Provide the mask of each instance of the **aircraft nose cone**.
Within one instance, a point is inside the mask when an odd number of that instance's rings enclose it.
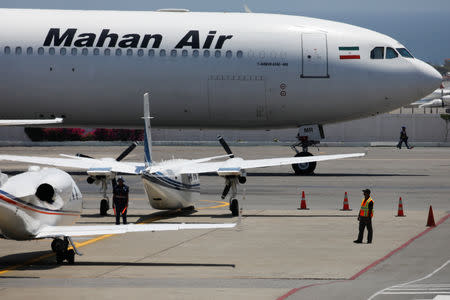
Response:
[[[435,68],[428,64],[422,61],[418,60],[417,66],[420,76],[419,74],[420,79],[418,84],[420,96],[421,98],[427,96],[435,90],[439,88],[442,83],[443,78],[439,72]]]

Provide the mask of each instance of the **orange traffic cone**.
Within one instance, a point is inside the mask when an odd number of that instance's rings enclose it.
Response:
[[[404,213],[402,199],[400,196],[398,206],[398,212],[397,217],[403,217],[405,216]]]
[[[351,211],[351,210],[349,206],[348,197],[347,192],[345,192],[344,200],[343,205],[343,209],[342,207],[341,211]]]
[[[431,227],[435,227],[436,225],[434,220],[434,216],[431,204],[429,210],[428,218],[426,226]]]
[[[309,210],[309,208],[307,208],[305,196],[305,192],[303,190],[302,192],[302,196],[300,204],[300,208],[299,206],[298,210]]]

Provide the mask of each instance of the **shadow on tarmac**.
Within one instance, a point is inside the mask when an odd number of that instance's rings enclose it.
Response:
[[[371,173],[316,173],[306,176],[317,177],[373,177],[413,177],[430,176],[427,174],[390,174],[382,173],[384,174],[375,173],[369,174]],[[294,174],[296,173],[291,173],[269,172],[254,172],[250,173],[246,173],[248,177],[304,177]],[[217,174],[213,173],[204,173],[199,176],[205,176],[209,177],[218,176]]]

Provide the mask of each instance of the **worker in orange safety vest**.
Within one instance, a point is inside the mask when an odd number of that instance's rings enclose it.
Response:
[[[364,231],[365,227],[367,227],[368,233],[367,242],[368,244],[372,243],[373,231],[372,224],[373,210],[374,202],[370,195],[371,191],[368,189],[363,190],[364,197],[362,200],[360,211],[358,216],[359,226],[359,234],[357,240],[354,241],[354,243],[362,243]]]

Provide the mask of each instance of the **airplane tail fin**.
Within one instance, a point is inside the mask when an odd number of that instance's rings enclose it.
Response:
[[[145,123],[144,134],[144,144],[145,160],[146,166],[150,166],[152,163],[152,146],[151,135],[150,108],[149,97],[149,93],[145,93],[144,96],[144,119]]]

